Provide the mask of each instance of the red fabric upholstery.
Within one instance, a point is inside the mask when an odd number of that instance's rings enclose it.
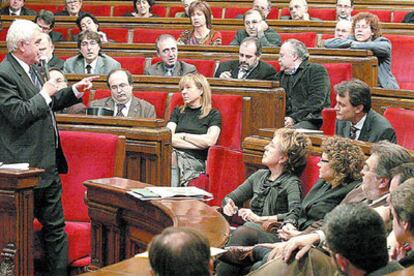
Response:
[[[171,17],[175,17],[176,13],[179,13],[184,12],[184,7],[182,6],[172,6],[171,8],[170,6],[170,11],[169,16]]]
[[[116,42],[125,43],[129,42],[128,41],[128,29],[126,28],[100,28],[101,31],[105,33],[106,33],[108,40],[112,40]]]
[[[334,34],[322,34],[321,37],[322,40],[326,40],[332,38],[334,38]]]
[[[174,36],[177,40],[180,34],[181,34],[182,30],[172,29],[152,29],[136,28],[135,30],[134,28],[134,33],[133,42],[136,43],[155,43],[157,37],[161,35],[162,34],[169,34],[173,36]]]
[[[397,143],[402,146],[410,150],[414,150],[414,127],[413,129],[414,121],[414,110],[408,110],[401,108],[387,108],[384,113],[384,115],[389,122],[390,122],[396,133],[397,139]]]
[[[269,14],[268,15],[267,19],[278,19],[278,8],[276,7],[272,7],[272,8]]]
[[[134,96],[135,96],[148,102],[155,106],[154,107],[156,111],[157,118],[164,118],[165,114],[168,96],[168,92],[159,92],[145,91],[141,91],[139,92],[133,92]],[[97,89],[99,90],[96,90],[94,96],[94,100],[105,98],[111,96],[111,92],[108,90]]]
[[[315,47],[316,43],[316,38],[317,36],[315,32],[304,32],[300,33],[279,33],[280,37],[281,35],[282,43],[287,40],[293,38],[303,42],[306,46],[307,47]]]
[[[28,8],[34,10],[38,12],[43,9],[46,10],[48,10],[54,13],[55,13],[62,10],[62,5],[56,4],[38,4],[34,3],[26,2],[24,6]]]
[[[91,224],[88,222],[78,222],[66,221],[65,231],[68,237],[68,261],[73,267],[72,263],[77,260],[91,255]]]
[[[0,30],[0,41],[6,41],[7,31],[8,33],[8,28],[4,28]]]
[[[211,8],[212,13],[213,17],[213,18],[217,19],[221,19],[223,15],[223,11],[222,7],[215,7],[210,6]]]
[[[279,60],[262,60],[265,61],[267,63],[268,63],[274,67],[277,72],[281,71],[280,70],[280,65],[278,61]]]
[[[325,108],[322,110],[322,114],[323,122],[321,128],[321,129],[325,135],[333,136],[335,134],[336,122],[336,113],[334,108]]]
[[[88,107],[89,107],[90,91],[86,91],[85,93],[84,91],[84,96],[82,97],[82,101],[85,106]]]
[[[68,40],[68,28],[56,28],[55,26],[54,31],[56,32],[60,32],[62,35],[64,39],[64,40]]]
[[[167,9],[165,6],[157,5],[153,5],[151,8],[151,13],[160,17],[166,17]]]
[[[3,60],[6,55],[7,54],[1,54],[0,52],[0,62]]]
[[[106,5],[88,5],[84,3],[82,6],[82,10],[86,12],[90,13],[96,16],[110,16],[110,12],[111,8],[110,4]]]
[[[144,73],[145,61],[146,60],[144,56],[120,56],[116,57],[112,57],[120,63],[122,68],[127,69],[131,74],[136,75],[141,75]]]
[[[401,23],[408,12],[409,11],[394,11],[394,13],[393,22],[397,23]]]
[[[335,21],[336,19],[336,10],[334,9],[309,9],[308,12],[310,16],[311,17],[318,18],[322,20],[330,20]]]
[[[252,8],[248,7],[250,8],[242,7],[227,7],[225,13],[225,17],[223,18],[235,18],[239,15],[244,15],[244,13],[250,9]]]
[[[220,136],[218,140],[217,144],[222,146],[237,149],[241,149],[241,135],[242,119],[243,99],[241,96],[231,95],[212,95],[212,106],[220,111],[222,118],[222,126]],[[168,114],[170,115],[176,106],[184,104],[180,93],[174,93],[171,99],[169,109],[170,113]]]
[[[319,177],[319,169],[318,165],[317,165],[321,157],[317,156],[310,155],[307,159],[307,164],[305,169],[301,177],[302,183],[302,194],[305,196],[309,191],[315,183]]]
[[[230,149],[222,146],[214,146],[209,149],[207,163],[207,167],[206,171],[209,179],[208,184],[208,191],[214,195],[214,199],[208,203],[213,206],[220,206],[222,201],[226,195],[238,187],[245,180],[245,168],[241,150]]]
[[[288,8],[286,7],[284,8],[282,8],[281,15],[282,16],[290,16],[290,13]]]
[[[197,68],[198,72],[207,77],[214,77],[215,65],[216,64],[215,60],[208,60],[185,58],[186,59],[181,59],[179,60],[193,65]],[[153,57],[150,64],[154,64],[162,60],[158,57]]]
[[[134,9],[132,3],[128,5],[117,5],[113,7],[113,16],[123,16],[128,13],[134,12]]]
[[[236,34],[236,31],[232,30],[221,30],[220,32],[222,35],[222,45],[229,45],[230,43],[234,38]]]
[[[336,98],[335,100],[336,95],[334,89],[334,85],[335,85],[345,80],[351,80],[352,78],[352,64],[348,63],[327,63],[322,65],[327,69],[330,80],[331,88],[330,97],[331,103],[331,107],[334,107],[336,103]]]
[[[399,84],[401,89],[407,89],[414,90],[414,57],[412,53],[412,48],[414,44],[414,36],[398,35],[391,35],[387,34],[383,35],[391,41],[392,45],[392,71],[397,80]]]
[[[371,9],[367,10],[366,9],[364,10],[353,10],[352,12],[352,16],[353,16],[361,12],[368,12],[377,15],[380,21],[383,22],[391,22],[391,15],[392,11],[390,10],[375,10]]]

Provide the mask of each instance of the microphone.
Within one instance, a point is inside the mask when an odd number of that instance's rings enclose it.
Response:
[[[44,78],[46,78],[45,81],[48,81],[50,79],[49,70],[48,64],[46,59],[45,58],[41,58],[40,60],[40,64],[44,72]]]

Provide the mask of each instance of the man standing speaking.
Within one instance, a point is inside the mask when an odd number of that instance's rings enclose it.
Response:
[[[6,39],[8,54],[0,65],[0,161],[6,163],[14,163],[27,162],[32,167],[37,167],[46,170],[41,176],[39,185],[34,189],[34,215],[42,223],[46,265],[47,273],[51,275],[65,275],[67,264],[67,238],[64,230],[65,226],[61,201],[62,188],[59,173],[67,173],[67,164],[60,145],[59,137],[53,112],[79,102],[83,94],[82,92],[92,87],[91,81],[97,77],[86,78],[70,87],[58,91],[56,80],[49,80],[43,84],[39,75],[35,70],[35,64],[39,63],[40,59],[39,47],[41,39],[39,27],[31,21],[18,19],[13,22],[8,31]]]

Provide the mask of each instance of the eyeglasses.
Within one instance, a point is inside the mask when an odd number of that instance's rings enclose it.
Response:
[[[120,89],[123,90],[130,85],[126,83],[122,83],[118,85],[112,85],[111,84],[110,89],[115,91],[116,89],[116,91]]]
[[[90,46],[94,46],[98,45],[98,42],[94,40],[90,40],[92,41],[82,41],[80,45],[82,46],[80,47],[85,47],[89,45]]]

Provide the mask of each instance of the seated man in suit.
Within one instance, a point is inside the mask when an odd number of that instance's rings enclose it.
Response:
[[[276,71],[271,65],[260,60],[261,55],[262,51],[262,47],[260,42],[257,38],[251,37],[246,37],[241,43],[239,49],[239,60],[228,61],[221,63],[215,73],[214,77],[218,78],[233,79],[245,79],[268,80],[276,80]]]
[[[289,6],[290,16],[281,16],[280,20],[291,20],[318,21],[322,21],[318,18],[311,18],[308,12],[308,8],[307,1],[305,0],[291,0],[289,4]]]
[[[348,137],[352,139],[370,142],[372,143],[382,140],[388,140],[396,144],[396,136],[393,128],[386,118],[371,109],[371,96],[369,86],[362,81],[354,79],[355,80],[341,82],[335,86],[336,98],[337,104],[336,102],[335,108],[337,121],[336,126],[336,134],[344,137]]]
[[[336,3],[336,19],[339,21],[343,20],[352,22],[352,13],[354,6],[354,0],[337,0]]]
[[[245,14],[243,18],[245,28],[241,30],[238,30],[234,38],[230,43],[230,45],[239,45],[247,37],[256,37],[260,42],[263,47],[279,47],[281,44],[281,39],[278,33],[274,29],[269,27],[265,20],[266,18],[261,10],[255,9],[249,9]]]
[[[152,118],[156,117],[155,109],[153,105],[141,99],[136,98],[133,94],[133,82],[132,75],[127,70],[121,69],[117,69],[109,72],[107,79],[107,84],[111,92],[111,97],[109,97],[97,100],[91,102],[91,107],[105,107],[114,111],[114,116],[127,117]]]
[[[149,260],[152,271],[152,275],[163,276],[179,275],[182,276],[208,276],[212,275],[213,262],[210,256],[210,250],[209,241],[195,229],[183,227],[168,227],[162,231],[162,233],[154,237],[149,246]]]
[[[27,16],[32,15],[30,16],[36,15],[36,12],[35,11],[24,7],[25,1],[26,0],[10,0],[9,3],[9,5],[4,7],[5,8],[0,9],[0,15],[22,16]]]
[[[172,36],[168,34],[164,34],[157,37],[156,44],[157,54],[161,61],[152,65],[145,69],[144,74],[147,75],[172,76],[182,76],[189,73],[196,73],[197,71],[195,66],[182,61],[178,61],[178,50],[177,43],[176,39]]]
[[[54,55],[54,46],[52,41],[49,35],[45,33],[43,33],[39,36],[41,37],[41,41],[39,45],[39,51],[41,56],[40,58],[46,61],[49,69],[53,67],[61,70],[63,70],[64,62],[65,61],[61,59]],[[41,69],[41,73],[43,73],[42,71]]]
[[[55,25],[55,19],[54,15],[51,11],[45,10],[41,9],[43,10],[40,10],[34,21],[41,29],[42,31],[50,36],[53,42],[59,41],[63,41],[63,37],[61,33],[53,31],[53,29]]]
[[[82,0],[65,0],[65,10],[58,12],[54,15],[59,16],[75,16],[77,17],[83,15],[84,13],[85,12],[81,11],[82,5]]]
[[[100,52],[102,46],[102,42],[99,34],[88,30],[87,30],[79,34],[77,43],[80,54],[73,57],[67,59],[64,64],[64,69],[63,69],[65,73],[88,74],[104,74],[106,75],[113,70],[121,68],[120,63],[107,55]]]
[[[347,20],[339,20],[336,25],[335,30],[335,38],[347,39],[350,34],[351,36],[352,26],[352,22]]]
[[[330,83],[327,71],[322,65],[308,62],[309,53],[304,43],[295,39],[289,39],[283,43],[280,49],[279,60],[281,71],[277,74],[277,79],[286,92],[286,108],[285,127],[289,127],[311,129],[315,130],[319,129],[322,124],[322,120],[321,111],[326,107],[330,107]]]
[[[399,263],[405,267],[414,266],[414,252],[411,250],[406,254],[405,244],[409,244],[414,249],[414,178],[411,178],[399,186],[396,190],[391,193],[390,200],[391,210],[393,218],[393,231],[399,245],[399,252],[403,257],[399,259]]]

